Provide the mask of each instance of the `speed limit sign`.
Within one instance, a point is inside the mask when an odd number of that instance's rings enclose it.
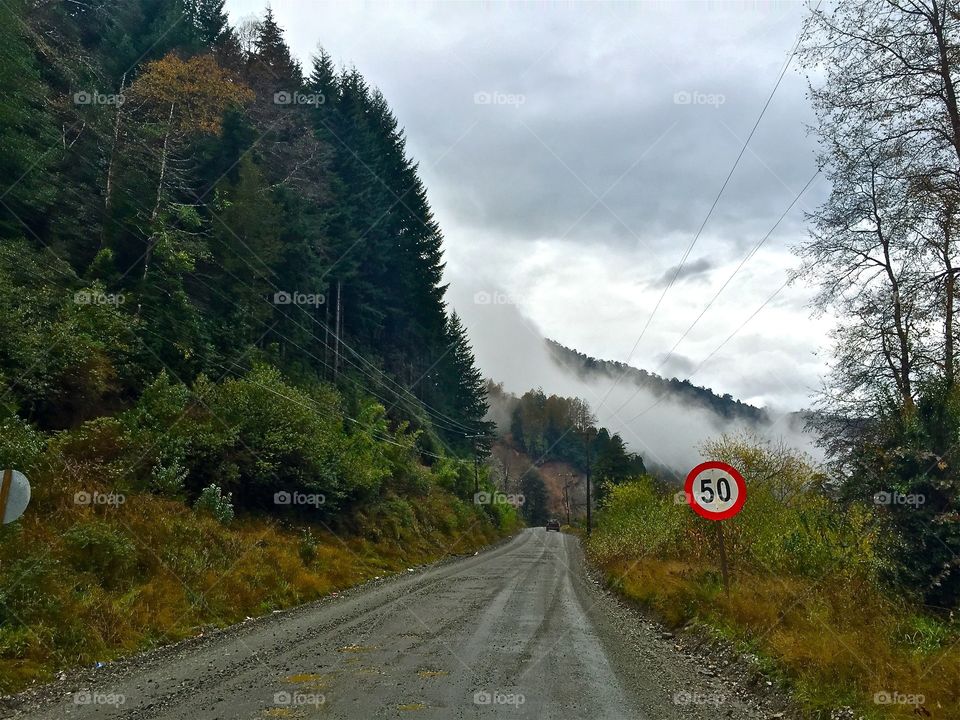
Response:
[[[710,520],[724,520],[732,517],[740,511],[746,500],[746,485],[743,477],[736,469],[725,463],[717,461],[708,461],[697,466],[686,476],[685,493],[689,504],[696,513]]]

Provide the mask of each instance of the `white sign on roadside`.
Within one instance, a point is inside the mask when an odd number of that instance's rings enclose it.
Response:
[[[24,474],[16,470],[7,469],[2,471],[2,484],[0,484],[0,514],[3,524],[9,524],[22,516],[30,501],[31,491],[29,482]]]

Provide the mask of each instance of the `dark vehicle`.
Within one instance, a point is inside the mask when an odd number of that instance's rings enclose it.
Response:
[[[547,531],[554,530],[560,533],[560,524],[558,520],[554,519],[550,519],[546,524],[545,529]]]

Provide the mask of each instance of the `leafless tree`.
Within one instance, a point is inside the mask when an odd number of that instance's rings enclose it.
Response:
[[[815,131],[821,143],[821,164],[834,187],[828,200],[813,216],[810,236],[800,249],[807,276],[819,286],[815,308],[836,313],[840,321],[833,338],[835,358],[821,408],[854,424],[869,413],[869,400],[894,399],[908,413],[914,408],[918,384],[935,375],[953,381],[956,354],[955,243],[960,191],[960,114],[956,93],[960,11],[956,2],[937,0],[870,0],[859,3],[838,3],[829,10],[814,10],[800,56],[810,72],[811,97],[819,120]]]

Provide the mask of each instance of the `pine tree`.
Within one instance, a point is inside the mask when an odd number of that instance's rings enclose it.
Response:
[[[45,91],[28,40],[23,31],[24,12],[21,4],[0,3],[0,23],[5,37],[0,50],[0,84],[5,89],[0,96],[0,205],[0,236],[26,235],[34,239],[43,221],[44,211],[53,197],[52,179],[46,173],[58,156],[56,136],[43,102]]]

